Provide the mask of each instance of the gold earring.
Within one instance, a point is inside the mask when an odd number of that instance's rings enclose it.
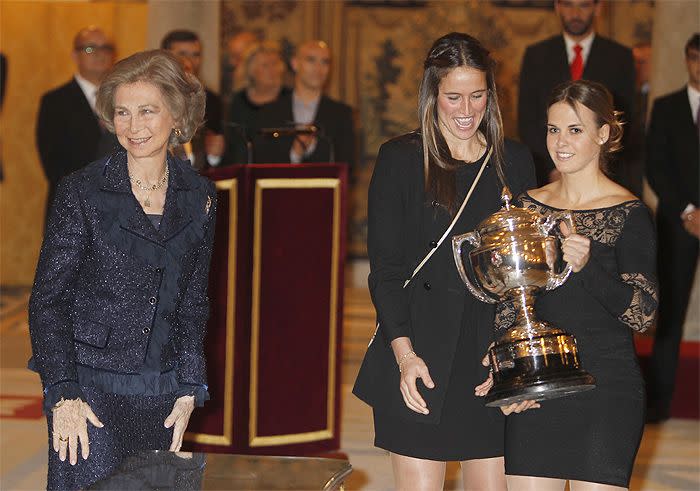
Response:
[[[180,129],[178,128],[174,128],[174,130],[173,130],[177,138],[181,138],[182,137],[182,133]]]

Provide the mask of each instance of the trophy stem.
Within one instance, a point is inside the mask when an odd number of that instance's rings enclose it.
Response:
[[[536,318],[534,306],[535,302],[535,293],[536,289],[533,287],[519,287],[508,292],[509,299],[513,302],[516,313],[516,319],[513,325],[518,327],[521,335],[524,334],[530,338],[539,334],[537,326],[540,324]]]

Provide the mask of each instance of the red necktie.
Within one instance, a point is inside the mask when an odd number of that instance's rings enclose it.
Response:
[[[574,58],[570,66],[570,71],[572,80],[575,81],[581,79],[583,73],[583,69],[582,46],[577,44],[573,47],[575,54]]]

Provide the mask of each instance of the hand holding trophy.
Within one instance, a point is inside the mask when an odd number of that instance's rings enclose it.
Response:
[[[595,388],[595,379],[580,366],[576,341],[573,335],[536,318],[534,310],[535,296],[541,292],[559,287],[566,282],[572,271],[572,266],[563,264],[560,240],[553,234],[553,228],[563,220],[570,231],[576,231],[571,212],[561,211],[545,217],[532,211],[510,205],[511,195],[506,187],[502,194],[503,208],[482,221],[475,231],[452,237],[454,258],[460,275],[471,294],[487,303],[511,302],[518,313],[515,322],[489,350],[489,358],[493,373],[494,385],[485,397],[487,406],[498,407],[529,400],[537,401],[555,398]],[[470,252],[465,249],[465,242],[474,247]]]

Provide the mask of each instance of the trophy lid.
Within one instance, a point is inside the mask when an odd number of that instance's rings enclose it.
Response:
[[[539,215],[535,212],[527,209],[515,206],[511,204],[512,196],[509,189],[504,186],[502,190],[501,199],[503,203],[501,210],[489,216],[476,227],[482,239],[500,231],[514,231],[517,229],[532,228]]]
[[[525,228],[534,230],[535,222],[539,216],[536,212],[523,208],[508,204],[500,210],[484,219],[477,227],[479,234],[482,238],[489,236],[500,231],[510,231],[521,230]]]

